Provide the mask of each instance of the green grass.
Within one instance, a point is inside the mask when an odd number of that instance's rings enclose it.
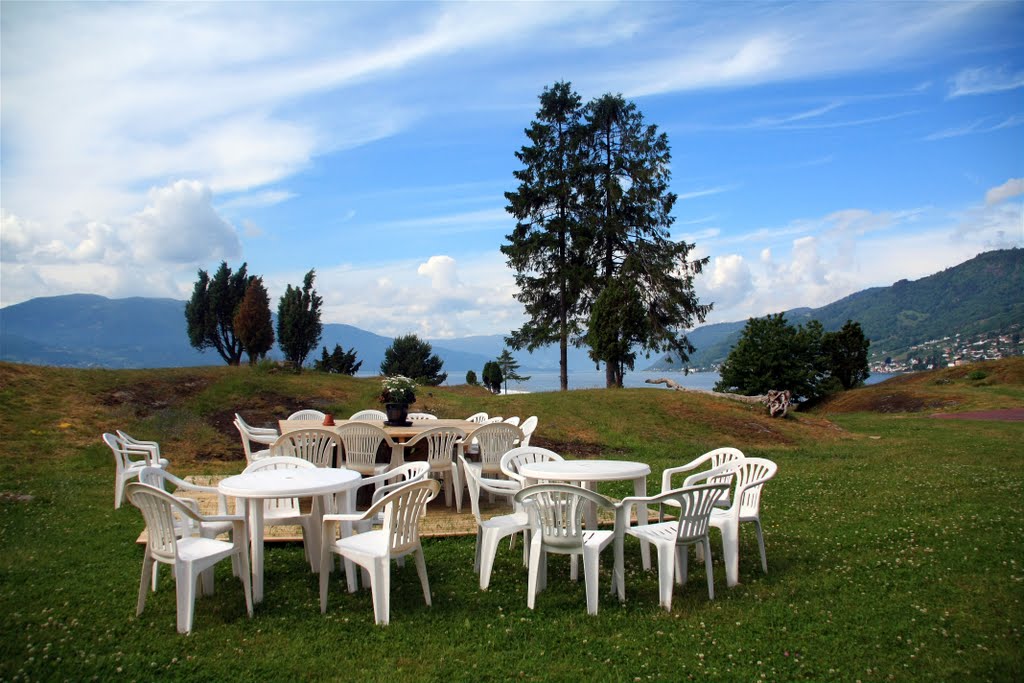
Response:
[[[219,566],[215,596],[197,600],[194,634],[176,635],[173,582],[165,571],[141,618],[133,614],[143,551],[134,542],[143,524],[135,508],[112,509],[113,466],[98,434],[116,427],[162,442],[177,474],[240,471],[238,438],[216,421],[219,413],[237,408],[245,415],[298,405],[322,404],[342,415],[372,404],[376,381],[260,373],[244,368],[112,372],[0,367],[0,680],[440,680],[449,681],[557,680],[630,681],[728,680],[897,681],[1021,680],[1024,583],[1024,424],[933,420],[925,413],[801,415],[773,422],[743,404],[654,390],[590,391],[497,397],[460,387],[434,390],[419,402],[444,415],[467,415],[479,408],[494,414],[540,415],[539,437],[569,453],[646,460],[653,468],[648,490],[657,491],[661,471],[719,444],[778,461],[779,475],[766,489],[763,508],[770,574],[761,573],[754,534],[746,528],[741,538],[740,586],[726,589],[723,568],[716,561],[716,600],[708,601],[701,568],[693,565],[689,584],[676,588],[671,614],[658,608],[656,574],[641,570],[638,545],[630,538],[626,546],[626,604],[608,596],[610,552],[603,562],[600,613],[587,617],[583,585],[570,583],[565,558],[551,558],[548,590],[538,595],[537,610],[526,609],[526,574],[519,550],[501,546],[488,593],[478,590],[471,537],[425,542],[434,606],[425,607],[412,563],[393,570],[391,625],[375,628],[368,591],[349,595],[335,573],[327,615],[319,613],[317,577],[309,573],[298,544],[268,549],[266,600],[246,619],[240,583]],[[991,372],[983,383],[965,378],[936,391],[957,393],[958,409],[1020,406],[1020,387]],[[113,393],[134,390],[137,404],[110,402]],[[604,491],[623,496],[622,485]]]

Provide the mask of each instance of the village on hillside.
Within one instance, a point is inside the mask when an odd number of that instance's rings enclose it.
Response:
[[[911,346],[905,354],[898,358],[888,357],[870,364],[871,371],[877,373],[892,373],[930,370],[946,367],[953,367],[979,361],[992,360],[1013,356],[1024,355],[1024,342],[1021,335],[1022,324],[1017,323],[1004,330],[968,335],[957,334]]]

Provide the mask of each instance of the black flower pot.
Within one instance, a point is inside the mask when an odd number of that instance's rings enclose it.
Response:
[[[384,405],[387,418],[386,425],[391,426],[410,426],[412,422],[408,421],[409,404],[405,403],[388,403]]]

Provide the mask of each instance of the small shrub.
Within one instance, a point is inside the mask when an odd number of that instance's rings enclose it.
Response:
[[[967,379],[974,381],[982,380],[988,377],[987,373],[981,370],[974,370],[967,375]]]

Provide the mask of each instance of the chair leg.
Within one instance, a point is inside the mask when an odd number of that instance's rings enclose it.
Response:
[[[242,582],[248,617],[253,618],[253,604],[250,569],[248,554],[244,544],[237,556],[237,563],[239,568],[240,576]]]
[[[481,590],[487,590],[498,546],[501,539],[492,533],[483,532],[481,540],[478,543],[479,584]]]
[[[660,543],[656,544],[658,567],[659,601],[661,606],[670,612],[672,599],[674,576],[674,568],[677,555],[674,542],[671,546]]]
[[[543,551],[541,544],[538,542],[534,542],[531,549],[529,563],[528,581],[527,604],[529,609],[534,609],[536,593],[537,593],[542,560],[546,564],[546,555]],[[539,534],[535,539],[539,541],[540,538]]]
[[[599,580],[599,548],[585,546],[582,553],[583,557],[586,592],[587,608],[588,614],[595,615],[598,613],[598,606],[599,592],[598,588]]]
[[[375,623],[381,625],[387,625],[389,621],[390,572],[390,558],[375,558],[372,563],[372,569],[370,578],[372,602],[374,611]]]
[[[209,596],[214,594],[214,567],[212,566],[200,573],[201,583],[201,595]]]
[[[688,561],[689,545],[679,545],[676,549],[676,559],[677,563],[676,570],[676,584],[683,585],[688,581]]]
[[[474,572],[479,574],[481,566],[481,557],[483,538],[483,530],[478,525],[476,535],[474,566]]]
[[[334,564],[332,554],[327,543],[324,543],[321,552],[321,561],[319,581],[320,599],[320,609],[322,614],[326,612],[328,596],[330,574]]]
[[[175,566],[176,598],[177,608],[177,632],[187,634],[191,632],[193,623],[195,592],[199,577],[194,572],[191,563],[177,562]]]
[[[767,574],[768,572],[763,532],[762,526],[759,519],[754,520],[756,534],[759,546],[762,568],[764,573]]]
[[[705,536],[702,542],[705,554],[705,566],[707,578],[709,598],[710,600],[714,600],[714,588],[713,567],[711,550],[709,538]]]
[[[155,583],[154,561],[148,552],[148,547],[147,552],[144,558],[142,569],[137,605],[137,617],[143,612],[150,583]]]
[[[738,526],[730,523],[720,526],[723,548],[723,557],[726,570],[727,586],[732,587],[739,583],[738,576]]]
[[[432,604],[427,571],[422,546],[413,552],[417,572],[420,579],[426,605],[431,606]]]
[[[461,514],[462,496],[462,480],[460,474],[458,463],[456,462],[452,464],[451,472],[451,476],[455,501],[456,511]]]

